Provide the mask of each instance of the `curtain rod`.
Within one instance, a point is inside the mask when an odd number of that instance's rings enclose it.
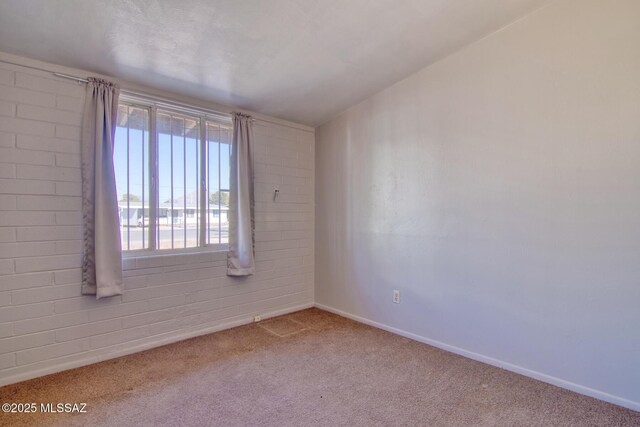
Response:
[[[201,107],[192,107],[180,102],[165,99],[154,95],[150,95],[125,89],[121,89],[121,93],[126,99],[128,95],[135,100],[136,98],[140,100],[162,105],[164,104],[168,107],[176,106],[176,108],[190,111],[191,113],[200,112],[206,113],[212,116],[216,116],[224,120],[230,120],[229,114]],[[88,84],[88,79],[56,72],[51,72],[55,76],[75,81],[79,84]]]
[[[35,70],[50,73],[55,76],[75,81],[79,84],[84,84],[88,83],[88,79],[53,71],[52,70],[34,66],[26,65],[2,59],[0,59],[0,62]],[[149,97],[155,98],[161,101],[173,103],[179,103],[181,102],[139,92],[123,89],[122,92],[134,96],[150,98]],[[293,129],[300,130],[307,132],[311,132],[312,131],[295,126],[253,116],[255,120],[280,126],[288,127]],[[202,107],[195,107],[216,114],[230,114],[213,110]]]
[[[141,101],[153,102],[155,104],[165,105],[167,107],[175,107],[179,109],[184,109],[193,113],[198,112],[203,112],[213,116],[217,116],[226,120],[230,119],[230,114],[217,111],[201,107],[193,107],[180,102],[175,101],[156,96],[124,89],[120,89],[125,98],[130,97],[136,100],[136,98]],[[79,84],[87,84],[89,80],[87,79],[62,73],[52,72],[55,76],[75,81]]]
[[[88,83],[88,79],[86,79],[61,73],[53,72],[52,73],[52,74],[59,77],[77,81],[79,83]]]

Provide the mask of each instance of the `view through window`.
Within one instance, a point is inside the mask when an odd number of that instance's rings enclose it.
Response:
[[[188,114],[149,106],[121,103],[119,106],[114,148],[114,165],[116,180],[121,238],[123,251],[182,249],[228,244],[229,174],[231,128],[229,124],[207,119],[206,115]]]

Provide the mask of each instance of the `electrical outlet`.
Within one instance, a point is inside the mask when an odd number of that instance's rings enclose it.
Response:
[[[398,304],[400,304],[400,291],[398,290],[394,290],[393,293],[393,303]]]
[[[261,316],[259,315],[255,315],[254,318],[254,322],[260,322],[261,320]]]

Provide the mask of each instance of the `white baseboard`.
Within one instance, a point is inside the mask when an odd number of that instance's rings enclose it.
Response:
[[[315,307],[347,318],[368,325],[453,353],[478,361],[529,377],[556,386],[581,394],[634,410],[640,412],[640,403],[581,385],[539,372],[470,351],[396,328],[321,304],[316,303]]]
[[[118,345],[118,349],[110,352],[108,347],[100,350],[100,354],[93,354],[89,356],[85,353],[78,354],[77,358],[70,360],[67,357],[63,362],[55,364],[53,360],[51,365],[46,368],[22,372],[0,379],[0,387],[11,384],[80,367],[120,357],[177,342],[196,337],[252,323],[254,322],[252,314],[230,322],[215,324],[194,330],[186,332],[182,330],[175,331],[175,335],[165,336],[161,338],[153,337],[138,342],[130,347],[122,348],[122,344]],[[313,307],[313,302],[286,308],[267,313],[261,313],[261,319],[266,319],[294,312]]]
[[[510,371],[591,397],[631,409],[640,412],[640,403],[581,385],[493,358],[399,329],[318,303],[307,303],[300,305],[267,313],[261,315],[262,319],[266,319],[314,307],[405,337],[435,347],[478,361]],[[0,386],[11,384],[116,358],[196,337],[248,324],[253,323],[253,316],[248,316],[233,321],[209,326],[188,332],[179,332],[170,336],[159,339],[153,338],[140,342],[130,347],[110,352],[108,348],[101,350],[101,354],[88,356],[83,353],[79,354],[77,359],[69,360],[41,369],[18,373],[14,375],[0,379]]]

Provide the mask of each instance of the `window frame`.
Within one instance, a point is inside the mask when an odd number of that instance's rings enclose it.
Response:
[[[148,248],[131,250],[121,249],[122,258],[135,258],[207,252],[228,252],[228,243],[207,244],[207,234],[209,229],[208,206],[209,190],[207,180],[207,164],[208,154],[207,123],[212,123],[229,128],[233,134],[233,124],[231,115],[157,98],[121,93],[118,104],[147,110],[149,115],[148,161],[149,199]],[[157,239],[157,213],[159,206],[159,199],[158,178],[159,174],[158,153],[157,116],[158,111],[198,120],[200,153],[198,185],[200,209],[198,246],[186,248],[159,249]]]

